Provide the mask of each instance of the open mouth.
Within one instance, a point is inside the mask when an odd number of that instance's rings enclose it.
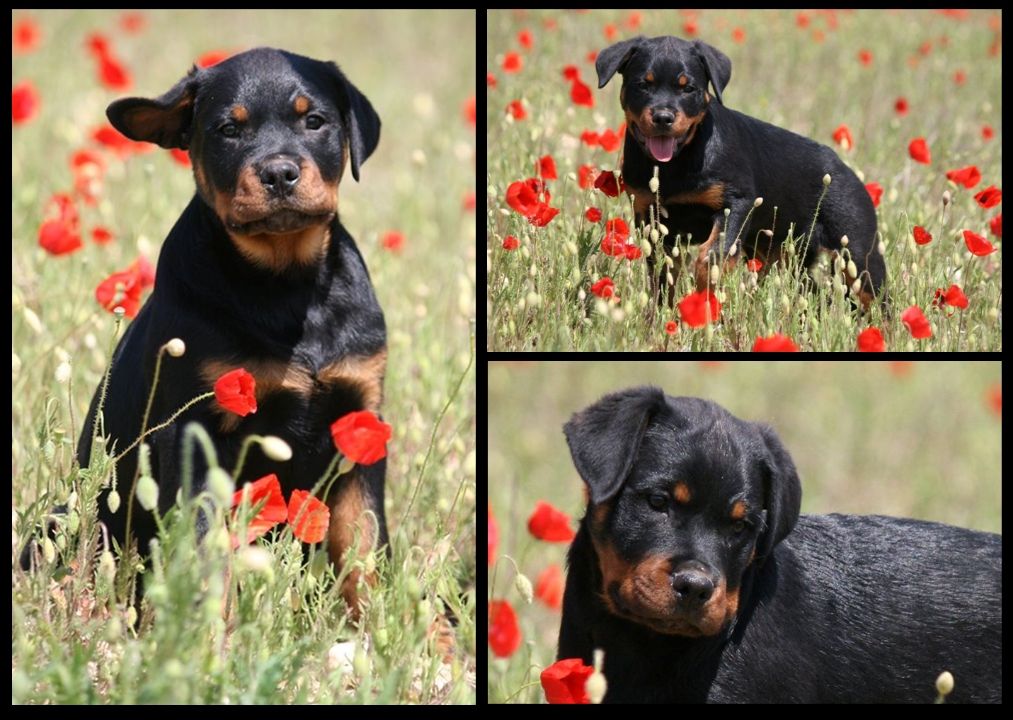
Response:
[[[678,150],[680,143],[678,139],[671,136],[665,135],[645,136],[638,126],[632,124],[634,136],[637,140],[648,152],[655,161],[660,162],[667,162],[671,160]]]

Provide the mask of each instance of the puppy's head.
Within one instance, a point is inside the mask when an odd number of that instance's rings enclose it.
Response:
[[[610,394],[577,414],[563,427],[575,466],[587,486],[588,508],[580,531],[589,533],[598,560],[601,598],[612,613],[666,634],[695,637],[715,635],[730,624],[738,612],[743,579],[749,568],[760,563],[796,524],[802,492],[794,463],[774,433],[765,426],[739,420],[714,403],[699,399],[669,397],[657,388],[641,387]]]
[[[131,97],[114,101],[106,111],[112,125],[130,139],[156,143],[163,147],[189,150],[199,197],[215,212],[240,254],[255,265],[280,273],[300,267],[311,267],[323,257],[330,240],[330,225],[338,211],[338,187],[349,157],[353,176],[358,181],[360,165],[373,153],[379,141],[380,119],[368,100],[335,65],[271,48],[256,48],[231,57],[213,67],[192,70],[167,92],[156,98]]]
[[[704,119],[711,101],[709,86],[713,86],[716,98],[721,103],[721,93],[731,78],[731,60],[718,49],[698,40],[688,41],[669,36],[652,38],[638,37],[622,41],[602,50],[595,59],[600,89],[618,72],[624,77],[619,100],[626,113],[627,129],[642,150],[657,163],[668,162],[690,144]]]

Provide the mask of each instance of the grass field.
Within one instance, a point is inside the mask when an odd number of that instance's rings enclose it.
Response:
[[[490,350],[749,351],[759,338],[785,338],[803,351],[856,351],[862,331],[878,329],[887,351],[1001,351],[1001,14],[984,12],[600,11],[489,13],[487,63],[488,81],[487,345]],[[741,261],[713,283],[721,308],[719,318],[698,328],[687,323],[677,307],[657,306],[649,291],[647,253],[660,258],[661,242],[635,226],[629,196],[610,197],[593,184],[600,173],[619,169],[623,122],[618,79],[598,91],[593,57],[604,47],[639,34],[698,38],[719,48],[733,60],[732,80],[722,94],[725,105],[833,147],[866,185],[877,204],[879,244],[885,256],[892,312],[858,315],[844,295],[845,285],[826,259],[815,273],[814,291],[803,287],[789,248],[780,262],[754,273]],[[507,200],[510,188],[526,182],[549,193],[540,213],[518,211]],[[667,260],[657,265],[661,283],[674,284],[676,299],[693,291],[691,272],[677,273],[679,263],[669,248]],[[629,227],[624,258],[603,252],[617,220]],[[805,240],[809,219],[793,233],[796,244]],[[850,141],[839,140],[841,125],[850,132]]]

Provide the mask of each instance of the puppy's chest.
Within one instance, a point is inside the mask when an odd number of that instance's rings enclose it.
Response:
[[[288,359],[268,358],[247,359],[240,364],[254,377],[258,412],[249,418],[257,425],[286,425],[294,421],[302,424],[314,417],[325,425],[352,411],[366,409],[378,414],[381,405],[387,350],[382,349],[370,355],[347,355],[326,363],[315,363],[295,355]],[[211,384],[224,373],[236,367],[236,363],[210,359],[201,364],[201,375]],[[228,433],[238,429],[242,418],[222,408],[215,408],[219,415],[219,430]]]

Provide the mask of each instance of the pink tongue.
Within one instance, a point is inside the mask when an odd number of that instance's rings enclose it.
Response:
[[[675,143],[675,139],[671,137],[648,137],[647,142],[648,148],[655,160],[662,162],[666,162],[672,159],[674,151]]]

